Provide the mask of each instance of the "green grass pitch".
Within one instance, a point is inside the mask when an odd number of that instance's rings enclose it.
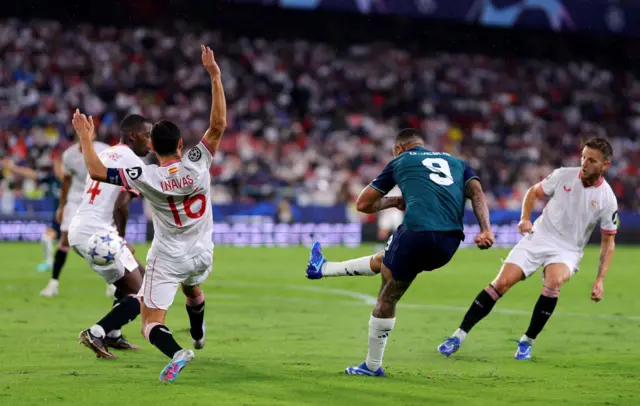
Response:
[[[525,330],[541,288],[540,274],[514,288],[496,307],[493,313],[473,330],[459,352],[448,360],[436,352],[437,345],[457,327],[471,299],[494,278],[506,250],[461,250],[446,269],[420,275],[399,306],[395,330],[391,333],[385,358],[386,379],[343,375],[344,367],[362,362],[366,354],[370,301],[379,288],[379,278],[355,277],[310,281],[303,276],[308,254],[305,248],[216,248],[214,271],[204,287],[206,294],[207,345],[173,385],[159,384],[157,376],[168,360],[141,337],[139,319],[123,330],[130,340],[142,346],[141,352],[118,353],[118,360],[100,360],[76,342],[78,333],[100,319],[111,303],[104,295],[105,284],[72,252],[61,277],[60,295],[50,300],[38,296],[49,277],[34,270],[42,255],[38,245],[4,243],[0,245],[0,287],[2,306],[0,313],[0,405],[158,405],[169,402],[178,405],[602,405],[640,405],[640,266],[640,249],[619,247],[605,286],[605,300],[597,305],[588,299],[597,266],[598,247],[588,248],[579,273],[563,288],[557,310],[535,345],[531,362],[514,361],[515,342]],[[178,297],[169,313],[167,322],[182,345],[191,345],[183,297]],[[371,254],[371,246],[358,249],[332,248],[324,250],[329,259],[338,260]],[[138,258],[144,260],[147,247],[138,247]]]

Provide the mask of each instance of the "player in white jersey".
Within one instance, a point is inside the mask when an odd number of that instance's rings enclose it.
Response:
[[[543,181],[530,188],[524,199],[519,230],[525,236],[512,250],[506,259],[499,274],[493,282],[477,296],[464,318],[458,330],[438,347],[438,351],[447,356],[457,351],[471,328],[487,315],[496,303],[513,285],[535,273],[539,267],[543,267],[543,286],[542,293],[534,308],[529,328],[519,341],[515,360],[530,360],[533,343],[555,309],[561,287],[577,272],[586,245],[595,227],[599,222],[602,235],[600,260],[597,275],[591,291],[591,300],[598,302],[603,299],[604,281],[612,259],[615,247],[614,237],[616,233],[618,221],[618,208],[616,196],[602,175],[611,166],[612,148],[607,140],[596,138],[585,143],[582,153],[581,167],[557,169]],[[536,201],[546,196],[551,198],[540,216],[532,225],[530,218]]]
[[[108,348],[125,349],[139,349],[121,336],[120,328],[137,317],[140,312],[139,302],[135,296],[141,287],[144,269],[134,258],[128,245],[112,264],[98,265],[92,262],[87,240],[94,234],[102,232],[117,232],[124,240],[129,203],[132,196],[138,195],[137,191],[97,181],[87,177],[80,204],[69,226],[69,244],[74,251],[84,258],[95,272],[108,284],[115,284],[117,301],[110,312],[93,326],[80,333],[80,342],[96,353],[99,358],[117,358]],[[121,139],[119,144],[102,151],[98,159],[111,167],[125,167],[142,165],[141,157],[148,154],[151,123],[147,118],[133,113],[124,118],[121,123]],[[82,139],[82,134],[76,129],[84,153],[87,145]],[[88,143],[90,151],[95,154],[91,139],[93,131],[88,136]]]
[[[150,204],[153,212],[154,238],[148,256],[141,297],[143,335],[172,361],[160,373],[160,381],[173,381],[194,355],[192,350],[184,349],[177,344],[168,327],[164,326],[166,312],[173,301],[180,284],[187,300],[187,312],[189,316],[194,347],[199,350],[204,344],[204,294],[199,285],[204,282],[211,271],[213,256],[212,230],[213,226],[212,210],[210,200],[210,166],[226,125],[226,106],[219,70],[211,50],[202,46],[202,61],[211,78],[213,99],[210,117],[210,125],[200,143],[183,156],[182,152],[183,144],[178,126],[169,121],[163,120],[155,124],[151,131],[151,144],[160,164],[146,166],[139,164],[130,167],[112,166],[100,160],[92,150],[89,137],[93,129],[93,121],[78,112],[74,116],[74,124],[83,143],[83,152],[91,178],[97,181],[123,186],[140,192]]]
[[[88,173],[82,155],[80,143],[75,143],[64,151],[62,155],[62,166],[63,176],[60,199],[56,215],[56,220],[60,225],[61,234],[58,249],[55,254],[52,269],[52,276],[46,287],[40,292],[40,296],[51,297],[58,295],[59,278],[61,271],[66,261],[67,254],[69,249],[68,234],[70,223],[76,212],[81,201]],[[93,141],[94,148],[98,154],[108,148],[107,144],[101,142]]]

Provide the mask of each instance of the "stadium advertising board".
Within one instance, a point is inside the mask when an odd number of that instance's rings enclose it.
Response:
[[[217,245],[244,246],[272,246],[276,247],[297,246],[310,246],[312,242],[317,240],[328,246],[358,247],[364,242],[377,242],[377,225],[354,223],[347,220],[344,206],[306,208],[295,214],[293,223],[279,223],[265,210],[254,211],[246,205],[240,210],[233,210],[229,207],[218,206],[215,210],[219,216],[214,216],[213,240]],[[39,241],[42,233],[51,222],[52,214],[46,211],[39,214],[28,214],[0,215],[0,241]],[[522,238],[516,229],[521,212],[509,210],[493,210],[491,214],[492,228],[494,232],[497,246],[513,246]],[[126,241],[133,243],[142,243],[153,239],[153,224],[141,213],[141,207],[133,206],[127,228]],[[616,240],[619,244],[640,244],[640,213],[632,211],[620,211],[620,227]],[[464,230],[466,236],[463,246],[472,246],[474,236],[480,231],[472,211],[465,211]],[[600,239],[600,233],[595,231],[589,243],[597,243]],[[534,213],[533,219],[537,218],[540,213]],[[328,220],[332,216],[334,220]]]
[[[261,223],[260,224],[215,222],[212,238],[215,244],[239,247],[250,246],[283,247],[304,245],[309,247],[315,240],[320,241],[327,246],[335,246],[358,247],[362,242],[362,223],[340,223],[336,224],[322,223],[299,223],[287,224]],[[50,223],[49,216],[32,217],[14,218],[0,217],[0,241],[39,241],[42,234]],[[153,236],[153,224],[144,217],[138,217],[129,221],[127,225],[126,240],[131,243],[143,243],[151,240]]]

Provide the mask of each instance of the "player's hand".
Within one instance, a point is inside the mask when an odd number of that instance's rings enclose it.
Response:
[[[592,301],[597,302],[601,301],[603,299],[604,289],[604,284],[603,280],[599,279],[596,279],[592,286],[591,299]]]
[[[406,211],[406,205],[404,200],[402,196],[398,196],[397,199],[395,207],[403,212]]]
[[[491,230],[484,230],[479,233],[474,240],[478,247],[479,248],[483,250],[491,248],[494,243],[494,236]]]
[[[61,224],[64,208],[62,206],[58,208],[55,215],[56,223]]]
[[[80,112],[77,108],[73,115],[72,123],[75,130],[80,138],[91,139],[91,137],[94,132],[95,128],[93,120],[91,116],[88,117]]]
[[[533,225],[531,221],[526,219],[521,219],[519,223],[518,224],[518,229],[519,233],[523,235],[532,231]]]
[[[205,68],[211,77],[217,77],[221,75],[220,69],[215,60],[214,54],[212,50],[208,47],[201,45],[202,54],[201,59],[202,57],[202,63]]]

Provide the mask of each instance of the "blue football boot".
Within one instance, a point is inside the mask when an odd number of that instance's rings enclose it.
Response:
[[[319,242],[315,242],[311,248],[310,257],[307,268],[306,273],[306,277],[309,279],[318,279],[322,278],[322,266],[327,262],[323,255],[321,251],[321,245]]]

